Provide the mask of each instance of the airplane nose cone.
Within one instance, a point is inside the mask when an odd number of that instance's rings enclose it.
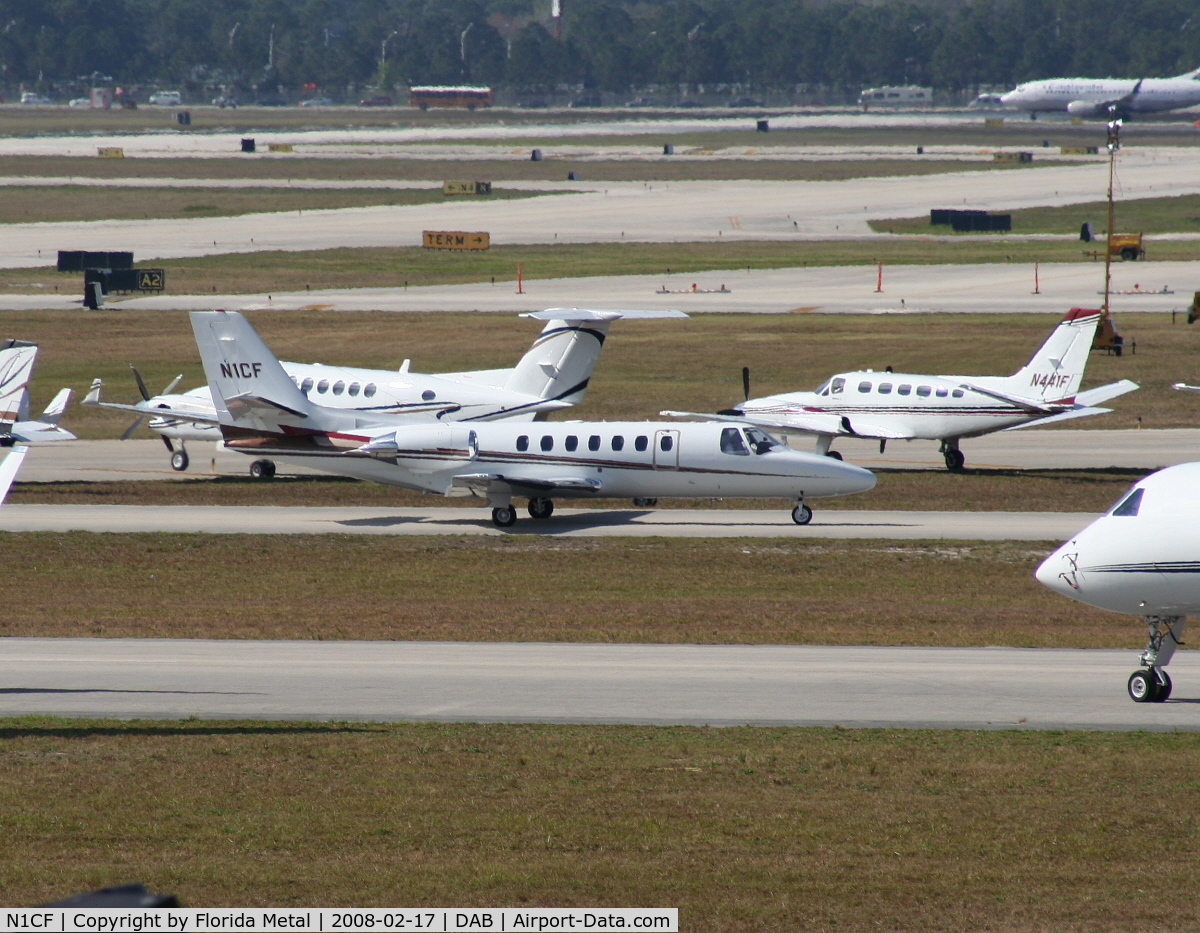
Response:
[[[823,458],[829,461],[826,467],[825,476],[834,481],[835,491],[829,495],[846,495],[870,491],[876,484],[877,480],[875,474],[868,470],[850,463],[846,463],[830,458]]]
[[[1035,578],[1043,585],[1064,595],[1073,596],[1077,593],[1079,585],[1075,564],[1065,555],[1065,548],[1061,548],[1053,553],[1042,562],[1035,571]]]

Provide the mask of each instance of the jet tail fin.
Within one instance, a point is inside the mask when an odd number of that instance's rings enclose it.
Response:
[[[569,308],[556,308],[521,315],[547,322],[541,333],[507,378],[503,389],[540,398],[574,404],[582,400],[612,322],[622,318],[675,318],[688,316],[679,311],[600,310]]]
[[[69,404],[72,393],[71,388],[62,388],[43,411],[40,421],[51,425],[57,425],[60,418]]]
[[[1101,311],[1093,309],[1073,308],[1066,314],[1026,365],[1009,377],[991,384],[1011,395],[1041,405],[1070,404],[1079,390]]]

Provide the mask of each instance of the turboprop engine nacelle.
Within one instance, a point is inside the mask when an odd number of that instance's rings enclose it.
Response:
[[[1066,108],[1068,113],[1073,116],[1086,117],[1098,116],[1106,114],[1106,108],[1102,105],[1092,101],[1082,100],[1077,100],[1069,103]]]
[[[446,424],[427,424],[408,426],[380,435],[353,451],[357,455],[366,455],[381,459],[392,460],[409,455],[433,455],[444,459],[469,461],[474,459],[478,451],[476,432],[470,428],[456,423]]]

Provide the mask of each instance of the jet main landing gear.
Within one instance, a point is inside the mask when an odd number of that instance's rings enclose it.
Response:
[[[256,479],[271,479],[275,476],[276,468],[273,461],[266,459],[260,459],[252,462],[249,468],[250,476]]]
[[[516,521],[516,510],[510,505],[496,507],[492,509],[492,520],[495,525],[500,528],[507,528],[513,526]]]
[[[541,520],[548,519],[552,516],[554,509],[554,504],[552,500],[547,498],[531,498],[528,503],[528,512],[532,518]]]
[[[941,443],[940,451],[943,455],[945,464],[948,470],[956,472],[962,470],[965,464],[965,458],[958,446],[958,438],[943,440]]]
[[[182,448],[172,452],[170,459],[171,468],[176,471],[186,471],[189,465],[189,457],[186,451]]]
[[[1185,616],[1145,616],[1144,620],[1148,631],[1148,642],[1140,657],[1144,667],[1134,672],[1130,677],[1127,684],[1128,693],[1135,703],[1164,702],[1171,696],[1172,680],[1164,669],[1179,645],[1186,620]]]

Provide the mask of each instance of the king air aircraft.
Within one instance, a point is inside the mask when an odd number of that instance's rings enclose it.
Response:
[[[553,309],[521,315],[548,322],[515,368],[429,375],[412,372],[406,359],[397,372],[289,362],[280,363],[300,390],[323,406],[366,416],[380,414],[409,416],[409,420],[475,421],[506,420],[532,420],[551,411],[568,408],[582,400],[611,324],[617,319],[680,318],[688,316],[680,311]],[[187,441],[222,442],[221,430],[209,386],[202,386],[180,394],[170,394],[182,377],[176,377],[159,396],[151,396],[136,368],[134,376],[143,400],[133,405],[100,401],[102,382],[96,378],[82,404],[133,412],[139,415],[121,437],[126,440],[148,418],[148,427],[160,434],[171,455],[171,467],[179,472],[188,468]],[[250,464],[250,475],[268,479],[276,472],[272,460],[260,458]]]
[[[1149,78],[1139,80],[1121,79],[1057,78],[1028,82],[999,97],[1004,106],[1032,113],[1057,111],[1080,117],[1107,117],[1114,113],[1125,120],[1138,113],[1153,113],[1185,108],[1200,104],[1200,69],[1174,77],[1161,79]]]
[[[777,433],[817,435],[816,453],[840,459],[841,455],[829,448],[836,437],[879,439],[882,454],[888,440],[938,440],[948,470],[961,470],[965,463],[959,440],[999,431],[1042,425],[1111,411],[1094,406],[1137,388],[1136,383],[1126,380],[1079,392],[1100,311],[1087,309],[1071,309],[1024,367],[1007,377],[908,374],[867,370],[836,374],[815,390],[751,399],[717,415],[700,416],[752,423]],[[696,417],[694,413],[662,412],[673,417]]]
[[[71,390],[63,388],[54,398],[38,420],[28,420],[29,397],[28,386],[37,352],[37,344],[7,338],[0,342],[0,447],[12,448],[0,463],[0,504],[4,500],[28,451],[30,444],[76,439],[74,435],[58,426],[58,420],[70,400]]]
[[[537,520],[551,517],[555,498],[767,497],[793,500],[792,520],[804,525],[813,517],[807,499],[867,491],[876,484],[870,471],[824,457],[792,451],[753,426],[714,423],[594,422],[422,422],[389,412],[349,410],[322,405],[296,383],[239,313],[192,312],[191,321],[227,448],[257,457],[265,455],[334,473],[452,497],[478,497],[491,506],[493,523],[505,529],[516,522],[513,498],[528,498],[528,513]]]
[[[1142,666],[1128,679],[1128,693],[1135,702],[1164,702],[1170,695],[1173,683],[1165,670],[1181,640],[1187,616],[1200,612],[1200,499],[1194,494],[1200,479],[1200,463],[1187,463],[1163,469],[1141,480],[1109,511],[1051,554],[1035,571],[1039,582],[1068,597],[1105,610],[1141,616],[1148,630],[1148,641],[1140,657]]]

